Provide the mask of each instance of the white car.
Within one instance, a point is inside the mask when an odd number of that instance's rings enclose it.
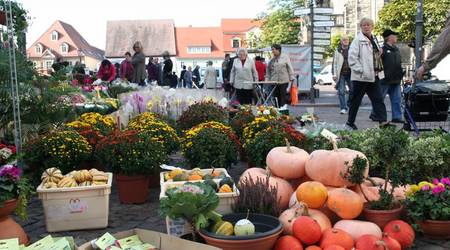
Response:
[[[322,85],[331,85],[335,83],[333,79],[332,70],[332,65],[327,65],[329,66],[324,67],[320,72],[315,78],[317,84]]]

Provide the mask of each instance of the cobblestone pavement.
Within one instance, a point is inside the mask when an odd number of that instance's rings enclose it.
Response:
[[[146,203],[139,205],[126,205],[119,202],[114,183],[110,197],[109,220],[108,228],[102,229],[64,232],[58,233],[52,233],[53,236],[74,236],[76,244],[80,245],[95,238],[100,237],[103,233],[108,232],[113,233],[134,228],[139,228],[148,229],[161,232],[165,232],[165,221],[158,215],[159,201],[159,188],[151,189],[149,198]],[[28,211],[29,217],[28,221],[20,222],[33,242],[47,235],[42,205],[40,200],[33,196]],[[315,112],[321,120],[338,124],[344,124],[348,116],[339,114],[338,107],[322,107],[320,108],[315,108]],[[414,249],[433,250],[450,250],[450,241],[439,241],[426,239],[419,235],[417,238]],[[369,103],[365,100],[362,108],[358,114],[357,125],[361,128],[375,127],[377,124],[368,119],[370,108]],[[334,94],[334,89],[329,87],[321,87],[323,90],[321,97],[317,102],[333,102],[337,103],[337,98]],[[236,180],[246,167],[246,163],[242,162],[228,171]],[[291,114],[296,115],[306,112],[306,107],[291,107]],[[179,156],[177,161],[180,161]]]

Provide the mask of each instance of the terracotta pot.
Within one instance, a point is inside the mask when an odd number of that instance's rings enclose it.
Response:
[[[0,239],[4,239],[17,238],[19,239],[20,244],[28,245],[29,239],[27,235],[24,231],[22,227],[11,218],[10,215],[15,209],[17,205],[17,199],[12,199],[14,200],[9,200],[4,202],[4,203],[0,208]]]
[[[270,250],[272,249],[283,230],[281,222],[276,218],[271,216],[259,214],[250,214],[249,220],[254,222],[256,234],[247,236],[229,236],[217,235],[202,229],[199,233],[204,239],[208,245],[211,245],[226,250]],[[232,223],[235,224],[239,219],[246,218],[246,214],[229,214],[223,216],[223,219]]]
[[[138,204],[146,202],[149,194],[148,188],[149,184],[149,176],[126,176],[117,174],[115,177],[116,182],[117,182],[119,198],[120,202],[126,204]]]
[[[154,174],[153,174],[149,176],[149,180],[148,187],[151,188],[159,188],[160,186],[160,176],[159,172]]]
[[[366,220],[377,224],[382,230],[386,224],[391,221],[394,220],[400,219],[401,217],[402,212],[404,208],[402,204],[397,208],[390,210],[377,210],[369,209],[367,203],[363,210],[362,214]]]
[[[430,220],[426,220],[418,223],[424,234],[426,238],[434,239],[449,240],[450,238],[450,220],[444,221]]]

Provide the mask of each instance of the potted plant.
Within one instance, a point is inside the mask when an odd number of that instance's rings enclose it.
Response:
[[[435,239],[443,239],[447,240],[450,239],[450,211],[449,207],[450,195],[450,177],[440,179],[435,178],[432,183],[423,181],[416,185],[411,185],[407,192],[407,197],[404,202],[409,217],[411,217],[419,226],[425,236]]]
[[[212,167],[217,168],[229,168],[232,163],[236,163],[238,158],[238,153],[240,150],[240,144],[239,140],[230,127],[224,125],[218,122],[206,122],[208,123],[203,123],[196,126],[187,131],[182,141],[182,150],[185,157],[192,167],[204,168],[208,168]]]
[[[210,220],[217,222],[221,220],[221,215],[213,211],[218,207],[219,202],[219,198],[213,188],[203,183],[197,182],[193,183],[187,182],[181,186],[168,189],[166,192],[167,197],[162,198],[160,201],[160,215],[164,217],[168,217],[171,219],[183,219],[188,222],[192,230],[191,236],[193,241],[197,241],[197,231],[208,226]]]
[[[122,203],[142,203],[146,201],[148,196],[149,175],[154,174],[158,169],[160,165],[166,162],[167,158],[166,150],[161,142],[152,137],[145,132],[141,132],[132,130],[126,131],[115,131],[100,141],[97,146],[96,153],[97,160],[101,161],[107,169],[114,173],[118,187],[119,198]]]
[[[198,102],[193,104],[188,107],[188,109],[183,112],[177,121],[178,128],[182,131],[188,130],[197,125],[203,123],[211,121],[221,122],[222,123],[227,122],[228,118],[228,114],[226,110],[215,103],[211,101],[204,101]]]
[[[232,118],[230,118],[230,125],[240,139],[242,136],[243,130],[245,126],[255,120],[255,116],[251,110],[251,106],[242,106]]]
[[[15,210],[21,219],[26,219],[26,210],[29,196],[32,191],[31,185],[28,182],[27,178],[21,176],[20,170],[17,166],[11,165],[5,165],[0,168],[0,239],[19,238],[20,244],[28,244],[29,240],[28,237],[20,225],[15,222],[9,215]]]
[[[379,194],[380,198],[377,200],[369,200],[363,211],[363,216],[369,221],[373,222],[382,228],[390,221],[397,219],[399,219],[403,208],[402,204],[396,200],[393,194],[395,189],[406,182],[407,176],[406,166],[402,165],[400,161],[401,157],[404,153],[409,144],[409,135],[402,130],[392,127],[387,127],[374,130],[370,137],[368,137],[364,143],[369,144],[372,150],[369,154],[376,154],[378,158],[383,164],[382,174],[384,174],[384,181],[383,185],[379,187]]]

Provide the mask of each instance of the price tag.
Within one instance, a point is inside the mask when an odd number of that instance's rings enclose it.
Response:
[[[54,244],[54,240],[51,235],[49,235],[44,238],[27,247],[26,250],[46,250],[50,249],[50,247]]]
[[[12,239],[0,240],[0,250],[19,250],[19,242],[17,238]]]
[[[124,249],[131,248],[132,246],[141,245],[142,243],[138,236],[136,235],[134,235],[120,240],[118,240],[120,247]]]
[[[323,129],[321,133],[322,136],[335,143],[337,142],[337,140],[338,136],[327,129]]]
[[[105,233],[103,236],[98,239],[95,243],[97,246],[99,248],[103,250],[104,250],[113,245],[115,245],[116,239],[109,233]]]

